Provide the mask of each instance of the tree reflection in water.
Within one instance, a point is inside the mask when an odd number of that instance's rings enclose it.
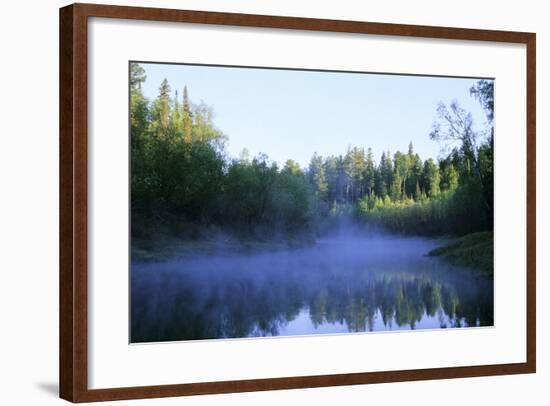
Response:
[[[436,245],[432,240],[392,238],[388,239],[362,239],[325,241],[309,249],[251,255],[217,255],[207,258],[183,259],[172,262],[132,264],[131,277],[131,339],[132,343],[145,342],[286,335],[376,331],[402,329],[443,328],[493,325],[493,281],[471,270],[450,266],[434,258],[428,258],[422,255]]]

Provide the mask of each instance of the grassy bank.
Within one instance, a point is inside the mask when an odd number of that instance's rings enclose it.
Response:
[[[266,252],[271,251],[288,250],[297,249],[314,244],[314,238],[307,236],[302,236],[277,240],[271,239],[262,240],[258,239],[245,239],[227,238],[192,240],[179,238],[168,235],[162,235],[153,240],[133,238],[131,245],[131,260],[135,262],[156,261],[164,261],[176,258],[188,258],[204,256],[246,254]]]
[[[470,267],[480,270],[485,275],[493,275],[493,232],[479,232],[477,233],[469,234],[451,241],[446,245],[437,248],[429,252],[427,256],[436,256],[454,265]]]

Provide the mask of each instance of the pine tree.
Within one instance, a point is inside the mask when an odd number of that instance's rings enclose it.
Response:
[[[158,110],[159,120],[161,128],[165,131],[168,129],[169,122],[170,106],[170,93],[171,91],[170,86],[166,78],[162,82],[159,89],[158,104]]]
[[[185,142],[192,142],[192,115],[190,102],[188,94],[187,86],[184,86],[183,95],[183,134]]]
[[[458,186],[459,178],[458,172],[457,172],[452,163],[443,161],[440,165],[442,166],[441,171],[440,169],[441,174],[440,187],[442,191],[453,190]]]
[[[316,195],[323,200],[326,196],[328,189],[328,184],[326,178],[325,171],[323,163],[323,158],[315,153],[311,159],[309,167],[309,173],[310,181],[314,186]]]
[[[420,196],[416,191],[416,187],[417,183],[421,185],[422,179],[423,163],[420,157],[417,153],[413,153],[413,155],[408,155],[409,159],[409,172],[407,178],[405,189],[406,194],[410,196],[414,196],[415,200]]]
[[[388,192],[388,186],[386,179],[387,178],[386,173],[386,169],[387,165],[386,160],[386,155],[384,151],[381,156],[379,164],[378,169],[375,174],[375,185],[376,193],[379,197],[384,198]]]
[[[144,97],[141,86],[146,79],[145,71],[142,67],[135,63],[130,64],[130,116],[131,134],[136,139],[144,135],[149,123],[149,111],[148,100]]]
[[[404,154],[399,151],[397,151],[394,156],[394,161],[395,173],[399,175],[399,178],[402,184],[401,185],[402,194],[407,194],[406,185],[408,178],[410,167],[410,162],[409,155]],[[412,153],[411,144],[409,147],[409,153]],[[409,194],[413,194],[411,190]]]
[[[367,151],[366,161],[365,174],[366,190],[368,195],[370,196],[373,194],[373,190],[375,185],[375,170],[372,149],[369,147]]]
[[[145,82],[146,78],[145,70],[137,63],[130,63],[130,89],[133,91],[139,90],[139,91],[143,90],[141,88],[142,83]]]
[[[393,181],[393,165],[390,151],[388,150],[386,154],[386,157],[383,164],[382,173],[387,187],[390,189]]]
[[[176,89],[175,94],[174,106],[171,113],[171,126],[174,130],[174,132],[178,135],[182,133],[182,118],[180,104],[179,106],[178,93]]]
[[[348,145],[348,149],[344,158],[344,170],[346,182],[345,191],[345,195],[346,203],[353,203],[353,176],[354,172],[353,167],[353,158],[351,149]]]
[[[365,152],[363,148],[354,147],[352,151],[352,202],[355,202],[363,196],[365,188],[365,181],[366,163]]]

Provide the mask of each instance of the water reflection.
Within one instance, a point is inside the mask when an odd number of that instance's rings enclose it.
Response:
[[[430,240],[394,238],[352,238],[320,241],[315,247],[300,250],[252,255],[216,255],[206,258],[185,259],[160,263],[132,264],[131,283],[131,342],[142,342],[289,335],[358,332],[402,329],[473,327],[493,325],[493,281],[470,270],[449,266],[436,259],[423,256],[437,244]]]

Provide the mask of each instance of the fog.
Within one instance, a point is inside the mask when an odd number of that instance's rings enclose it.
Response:
[[[429,251],[442,244],[441,240],[399,237],[342,224],[330,237],[320,238],[311,246],[283,249],[279,246],[248,252],[233,249],[221,242],[208,254],[181,257],[170,261],[131,263],[131,342],[185,340],[378,331],[403,329],[440,328],[483,326],[493,325],[493,297],[492,280],[479,278],[472,270],[449,265],[436,258],[425,256]]]

